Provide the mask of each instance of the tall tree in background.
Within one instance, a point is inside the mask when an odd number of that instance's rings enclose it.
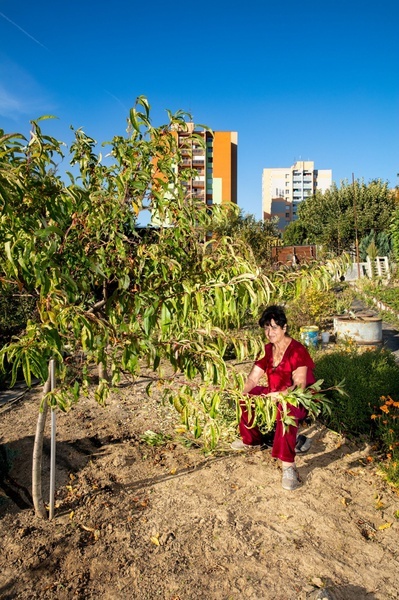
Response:
[[[283,241],[284,245],[302,245],[309,244],[308,233],[305,225],[299,220],[290,222],[283,232]]]
[[[301,232],[303,241],[324,245],[325,249],[338,255],[345,251],[349,251],[354,245],[356,236],[356,227],[359,241],[373,230],[377,236],[381,232],[388,232],[395,203],[395,195],[388,187],[387,181],[375,180],[367,184],[356,180],[354,185],[345,181],[341,183],[341,188],[333,184],[332,188],[323,193],[318,192],[312,197],[301,202],[298,208],[298,226],[294,226],[294,233]],[[287,227],[287,234],[283,238],[285,242],[293,237],[291,229]]]
[[[392,218],[390,228],[390,233],[393,253],[394,253],[395,260],[399,262],[399,206],[394,212]]]
[[[264,267],[270,265],[271,259],[271,250],[279,241],[281,236],[277,226],[278,221],[277,217],[268,221],[257,220],[254,215],[245,213],[243,210],[234,205],[223,205],[221,208],[221,215],[218,216],[219,221],[214,228],[214,234],[219,237],[226,236],[230,237],[233,243],[245,246],[251,250],[258,265]]]

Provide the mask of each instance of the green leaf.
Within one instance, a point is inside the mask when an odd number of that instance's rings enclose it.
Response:
[[[25,381],[28,387],[31,387],[31,372],[29,358],[27,354],[25,353],[22,359],[22,368]]]

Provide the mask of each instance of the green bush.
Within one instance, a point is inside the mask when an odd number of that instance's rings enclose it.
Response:
[[[339,384],[344,379],[344,386],[347,396],[341,396],[335,392],[331,392],[332,406],[332,413],[324,418],[325,424],[333,430],[348,434],[373,434],[373,426],[371,417],[379,400],[382,396],[399,397],[399,368],[392,353],[383,349],[374,349],[361,352],[356,348],[352,348],[321,355],[316,358],[316,364],[315,373],[316,379],[324,379],[324,388]]]
[[[13,335],[18,333],[25,328],[28,319],[32,317],[35,309],[36,299],[29,295],[16,294],[9,288],[2,285],[0,299],[0,342],[4,343]]]
[[[36,300],[32,296],[15,293],[15,290],[5,285],[1,286],[0,303],[0,348],[11,341],[12,337],[20,334],[25,329],[28,319],[34,318]],[[6,359],[4,362],[4,372],[0,372],[0,389],[6,388],[6,383],[9,378],[10,367]]]

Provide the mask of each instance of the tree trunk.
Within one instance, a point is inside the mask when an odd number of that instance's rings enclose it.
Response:
[[[44,431],[46,419],[48,411],[48,403],[45,402],[42,410],[39,414],[37,422],[35,438],[34,442],[32,468],[32,497],[36,516],[43,518],[47,518],[47,513],[43,499],[42,492],[42,465],[43,443]],[[43,388],[43,397],[51,390],[51,385],[50,374]]]

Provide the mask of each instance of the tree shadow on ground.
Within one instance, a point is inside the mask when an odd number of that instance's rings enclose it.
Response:
[[[18,510],[31,509],[33,505],[31,494],[32,475],[32,460],[34,440],[34,436],[28,436],[8,443],[0,443],[0,518],[7,511],[17,512]],[[109,445],[121,443],[121,438],[102,438],[96,435],[65,441],[56,441],[56,485],[58,489],[68,482],[71,475],[75,475],[84,468],[90,459],[97,455],[106,453]],[[51,442],[49,438],[45,438],[43,442],[42,475],[43,499],[49,498]]]
[[[31,494],[32,455],[33,451],[34,436],[27,436],[0,446],[0,518],[7,512],[17,513],[21,510],[32,509],[33,505]],[[76,476],[88,463],[111,452],[111,447],[131,441],[136,444],[140,441],[138,436],[110,437],[102,438],[97,435],[72,440],[58,441],[56,445],[56,486],[58,490],[70,482],[70,478]],[[169,473],[135,480],[130,484],[120,484],[113,480],[110,485],[99,486],[98,493],[106,491],[116,494],[123,489],[132,492],[140,491],[167,480],[179,478],[209,466],[216,461],[228,459],[231,454],[224,454],[223,456],[199,457],[198,464],[178,469],[173,474]],[[50,472],[50,439],[45,438],[43,444],[42,477],[43,499],[49,498]],[[156,454],[163,451],[163,447],[155,447],[151,450]],[[72,510],[74,502],[69,502],[66,510]],[[147,444],[138,444],[148,450]],[[97,494],[91,492],[91,497]],[[138,459],[134,457],[133,462]]]
[[[369,592],[363,587],[355,585],[336,585],[329,583],[324,589],[317,589],[307,594],[303,598],[307,600],[376,600],[376,596],[373,592]],[[302,600],[302,596],[299,599]]]
[[[337,445],[335,448],[328,450],[331,443],[326,440],[326,436],[331,432],[327,429],[320,429],[318,425],[314,424],[309,429],[305,430],[305,434],[312,438],[312,444],[306,453],[297,455],[302,457],[303,461],[302,467],[307,476],[315,469],[327,467],[333,463],[340,460],[345,456],[352,454],[365,452],[369,445],[366,441],[360,439],[353,441],[348,441],[337,435]],[[361,458],[356,457],[351,464],[352,467],[361,464]],[[342,438],[342,443],[339,442]]]

